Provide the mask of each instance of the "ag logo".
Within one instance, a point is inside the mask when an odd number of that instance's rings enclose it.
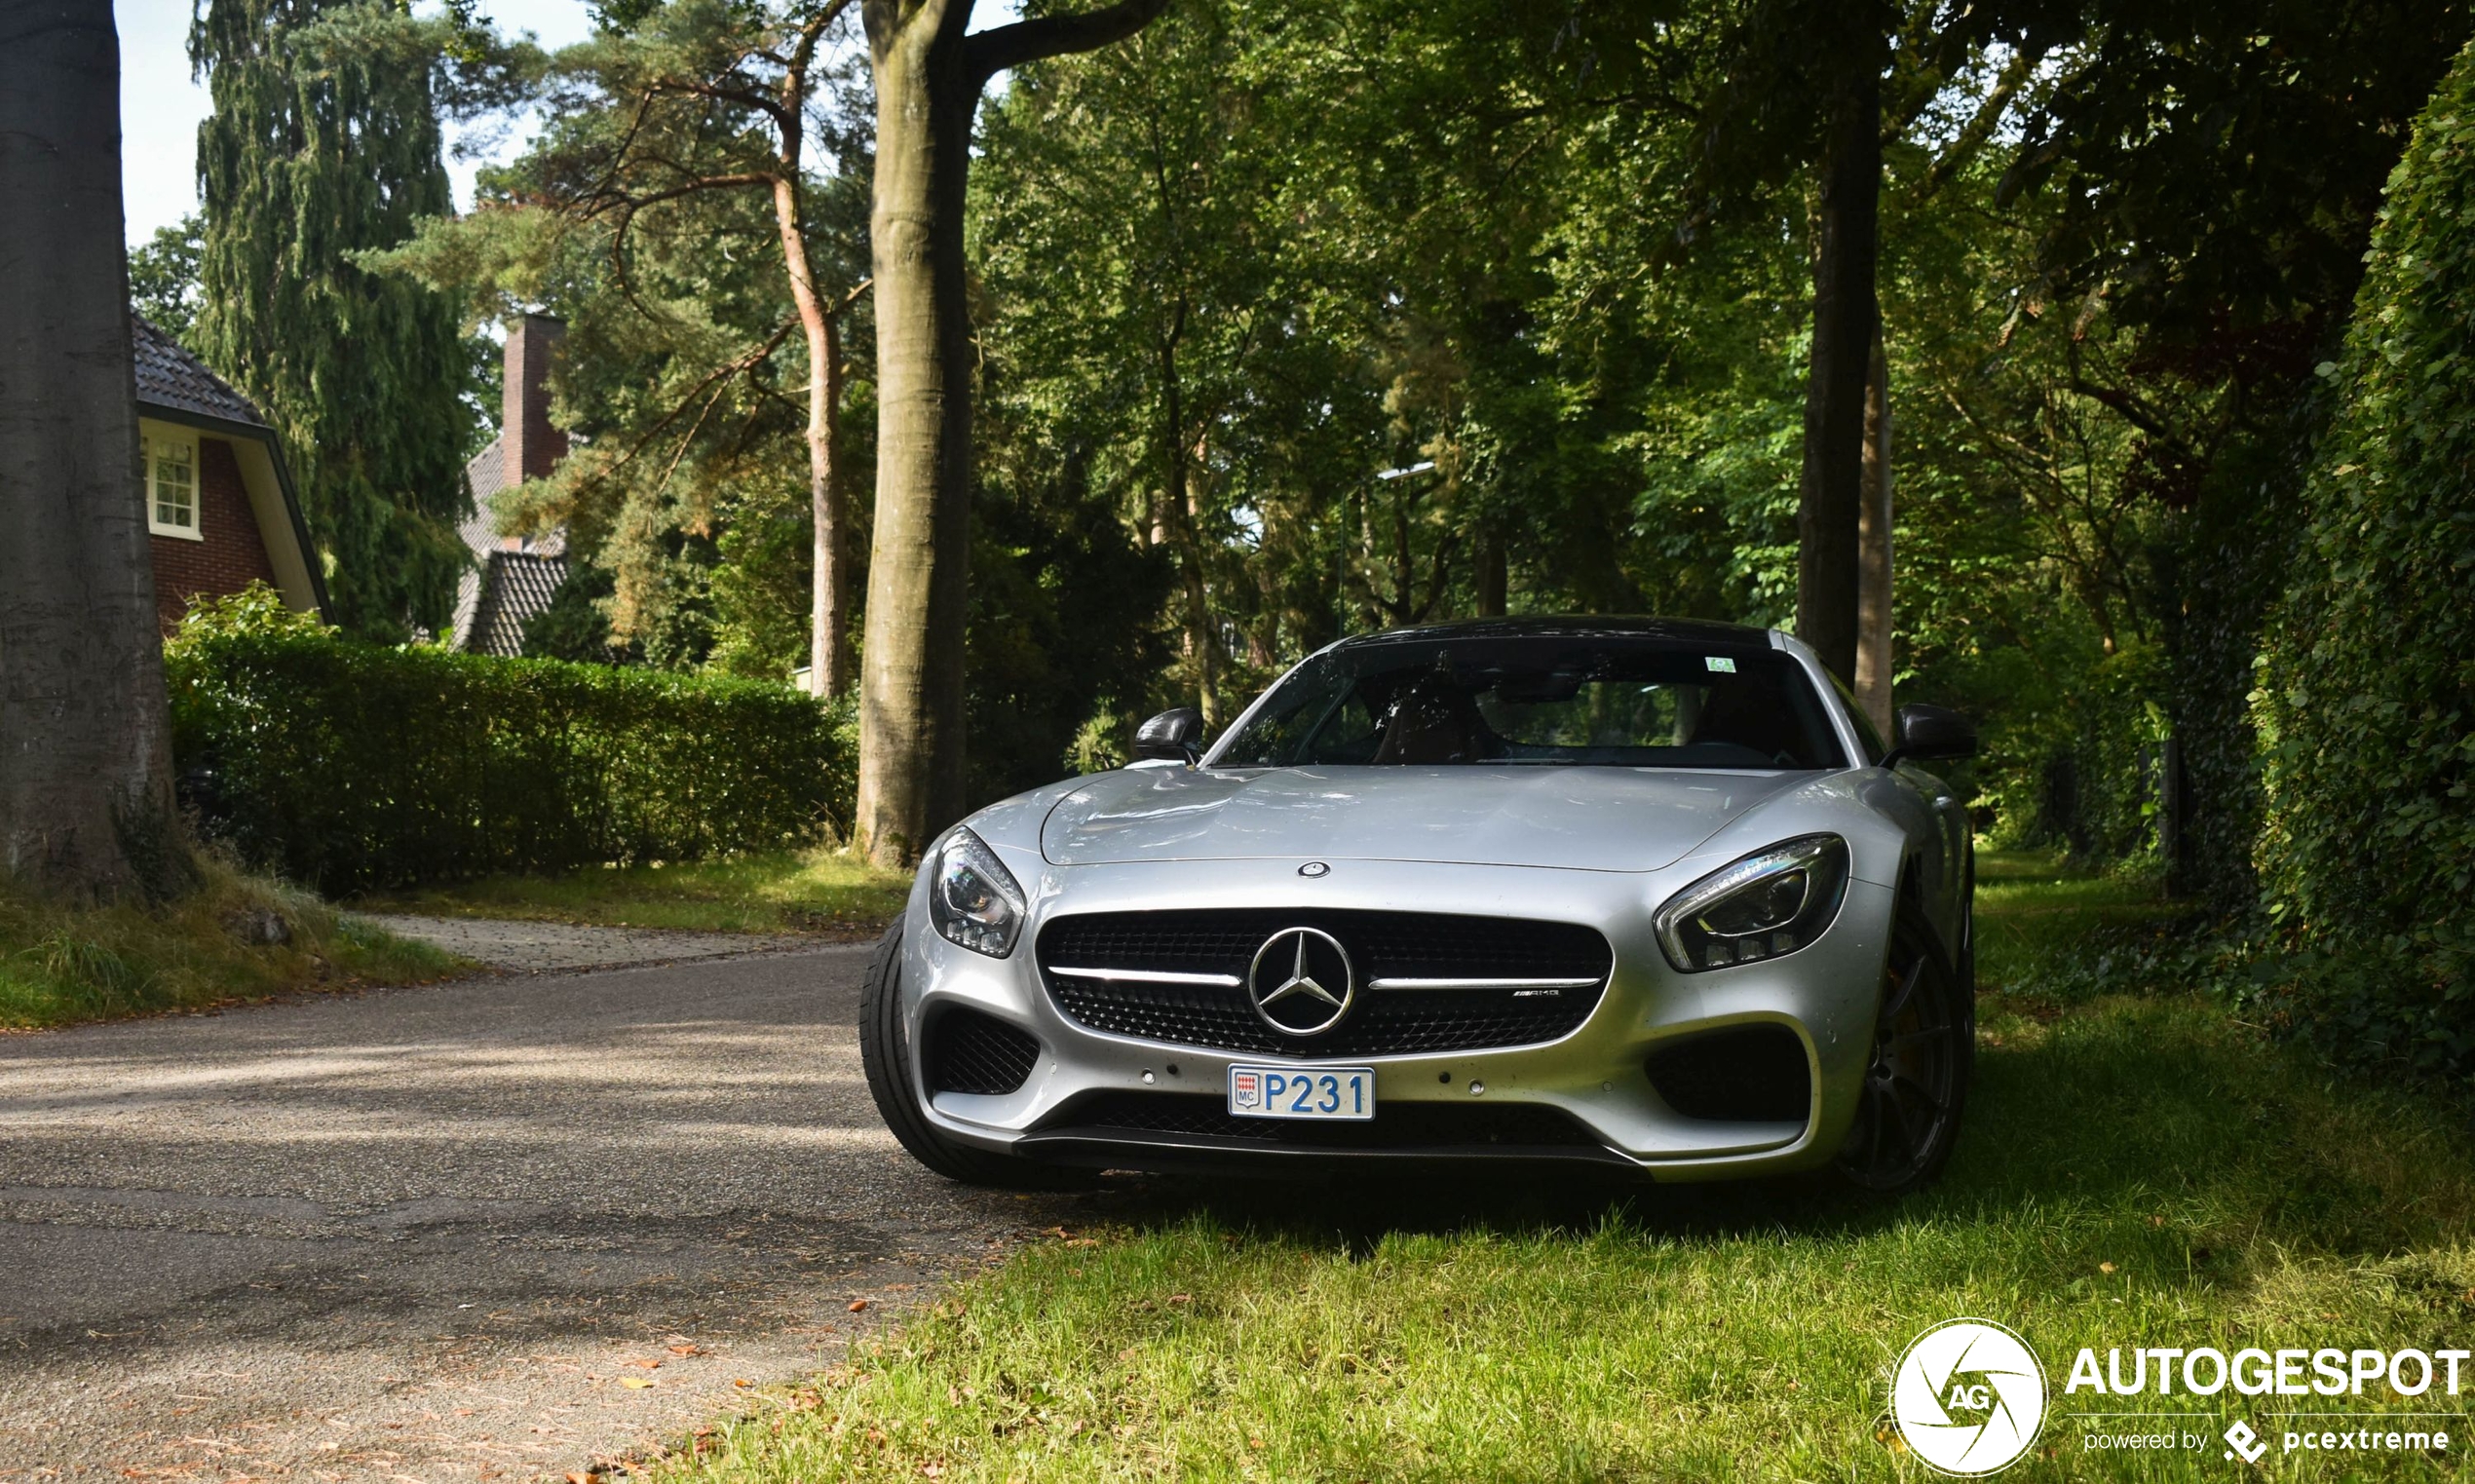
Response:
[[[2038,1433],[2046,1400],[2044,1374],[2036,1356],[2014,1332],[1989,1321],[1964,1317],[1939,1325],[1919,1336],[1901,1359],[1892,1385],[1891,1412],[1902,1438],[1919,1459],[1940,1472],[1963,1476],[1987,1475],[2007,1466],[2025,1453]]]

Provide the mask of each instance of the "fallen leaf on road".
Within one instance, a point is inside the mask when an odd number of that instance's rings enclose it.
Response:
[[[736,1378],[732,1383],[737,1388],[751,1388],[756,1384],[751,1380],[744,1378]]]
[[[570,1471],[565,1474],[565,1484],[593,1484],[591,1476],[584,1472]]]
[[[658,1369],[663,1362],[657,1358],[630,1358],[624,1363],[645,1369]]]
[[[632,1389],[641,1389],[653,1387],[656,1383],[651,1378],[624,1377],[620,1380],[624,1387]]]
[[[702,1347],[692,1344],[674,1345],[666,1347],[670,1353],[681,1356],[694,1356],[708,1353]]]
[[[858,1313],[864,1311],[868,1306],[868,1300],[863,1298],[852,1301],[847,1308],[850,1313]]]

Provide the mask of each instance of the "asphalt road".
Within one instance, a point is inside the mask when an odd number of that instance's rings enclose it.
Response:
[[[869,1104],[851,1029],[866,949],[853,946],[600,971],[501,977],[0,1040],[0,1478],[556,1479],[751,1403],[736,1382],[775,1383],[814,1371],[944,1275],[996,1258],[1009,1241],[1076,1216],[1074,1200],[965,1192],[902,1157]]]

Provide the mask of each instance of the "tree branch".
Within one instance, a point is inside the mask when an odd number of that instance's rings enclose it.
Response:
[[[659,80],[651,85],[650,92],[682,95],[734,103],[760,111],[779,120],[782,117],[780,103],[750,87],[728,88],[706,83],[671,78]]]
[[[798,88],[804,94],[806,76],[822,34],[849,7],[851,0],[832,0],[800,28],[790,57],[781,62],[786,73],[798,79]]]
[[[996,74],[1044,57],[1094,50],[1137,33],[1161,12],[1168,0],[1121,0],[1100,10],[1071,16],[1050,16],[1022,20],[965,38],[965,67],[976,86],[982,86]]]
[[[590,214],[596,214],[614,208],[624,208],[630,216],[648,207],[704,191],[761,185],[771,186],[779,177],[774,171],[747,171],[699,177],[668,188],[640,195],[617,195],[607,201],[596,204]]]
[[[798,325],[796,319],[783,323],[764,340],[738,359],[710,372],[703,378],[666,413],[641,435],[632,447],[604,473],[604,477],[614,477],[628,467],[666,429],[679,418],[698,399],[735,375],[750,370],[771,356]]]
[[[1968,121],[1930,167],[1912,198],[1912,205],[1921,205],[1931,198],[1992,136],[2019,91],[2031,78],[2045,54],[2043,47],[2021,47],[2010,59]]]

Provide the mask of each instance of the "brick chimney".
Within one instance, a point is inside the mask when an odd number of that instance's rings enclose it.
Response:
[[[566,329],[562,321],[550,316],[526,314],[509,323],[505,344],[502,440],[506,484],[511,487],[526,479],[547,477],[568,449],[567,436],[550,422],[549,367]]]

